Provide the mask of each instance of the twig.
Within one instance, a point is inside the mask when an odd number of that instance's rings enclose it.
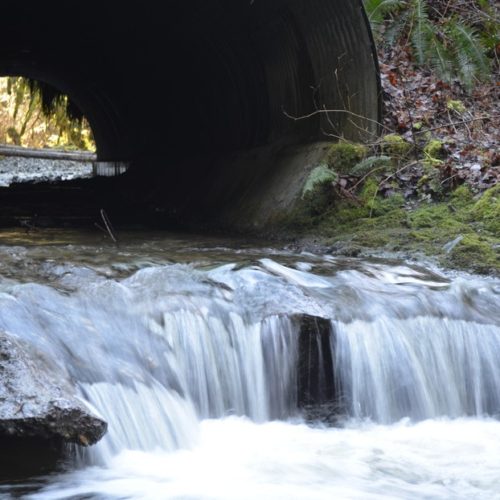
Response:
[[[376,172],[380,170],[384,170],[387,169],[387,165],[382,165],[384,166],[377,167],[371,170],[357,181],[349,190],[352,192],[369,177]]]
[[[414,144],[416,144],[415,129],[413,117],[410,106],[406,106],[407,108],[408,114],[411,130],[412,139]],[[405,101],[405,106],[409,101],[406,88],[406,87],[403,88],[403,93]],[[407,83],[405,80],[405,86],[406,84]]]
[[[499,118],[500,115],[488,115],[480,117],[462,120],[461,121],[451,122],[443,125],[425,129],[425,130],[416,131],[414,135],[423,134],[432,131],[463,124],[484,120],[495,118]]]
[[[101,217],[104,223],[106,229],[113,242],[116,244],[117,242],[117,238],[115,237],[111,223],[104,209],[100,210]]]
[[[389,128],[376,120],[374,120],[345,109],[329,109],[321,108],[323,109],[318,109],[310,113],[305,115],[297,116],[290,115],[287,111],[283,109],[283,113],[286,117],[295,121],[299,121],[311,118],[319,114],[339,113],[343,113],[377,124],[385,129],[389,130]]]

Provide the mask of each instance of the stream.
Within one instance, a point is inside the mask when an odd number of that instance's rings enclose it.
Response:
[[[31,234],[3,231],[0,237],[0,329],[35,347],[58,365],[53,368],[77,386],[80,398],[109,424],[108,434],[96,446],[75,452],[75,458],[47,476],[0,482],[0,498],[59,499],[307,500],[356,499],[500,499],[500,281],[461,273],[450,273],[397,260],[365,260],[303,253],[253,242],[139,231],[122,233],[117,247],[96,233],[46,230]],[[331,325],[329,345],[336,391],[333,419],[310,419],[299,407],[297,394],[299,331],[292,317],[303,314],[327,319]]]

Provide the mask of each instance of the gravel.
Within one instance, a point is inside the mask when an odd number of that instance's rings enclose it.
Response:
[[[89,178],[93,176],[92,162],[84,163],[75,161],[61,160],[55,160],[15,157],[0,157],[0,187],[7,187],[14,183],[31,182],[60,181],[71,180],[81,178]]]

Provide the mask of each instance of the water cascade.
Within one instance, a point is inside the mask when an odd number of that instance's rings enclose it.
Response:
[[[412,458],[422,441],[440,435],[444,454],[453,444],[446,431],[471,432],[471,440],[462,439],[460,454],[472,447],[499,447],[486,437],[500,436],[500,424],[494,419],[500,412],[500,288],[498,282],[477,279],[451,278],[408,266],[279,253],[269,259],[255,250],[240,255],[218,248],[219,256],[194,254],[190,265],[179,261],[177,253],[165,260],[153,254],[147,262],[139,260],[139,250],[132,246],[106,262],[84,258],[89,249],[65,250],[49,260],[29,250],[10,247],[2,250],[7,265],[19,264],[15,275],[3,277],[0,284],[0,330],[27,343],[52,363],[54,369],[77,387],[79,397],[109,424],[108,433],[98,445],[78,453],[80,462],[54,476],[29,484],[0,486],[0,496],[21,490],[28,498],[68,498],[72,495],[103,498],[227,498],[326,498],[334,492],[344,498],[381,498],[386,484],[396,481],[394,498],[444,498],[455,491],[455,473],[434,461],[435,482],[429,470]],[[459,464],[463,491],[473,495],[499,493],[498,481],[491,476],[492,461],[487,456],[475,484],[466,459]],[[317,421],[305,423],[300,390],[305,371],[323,371],[306,375],[332,389],[322,392]],[[318,317],[329,326],[322,336],[308,337],[300,317]],[[405,454],[406,467],[396,469],[396,454]],[[326,425],[325,411],[335,413],[335,427]],[[199,477],[199,484],[188,480],[186,468]]]

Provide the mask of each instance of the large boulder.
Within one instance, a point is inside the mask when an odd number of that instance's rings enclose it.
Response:
[[[75,443],[82,446],[92,445],[101,439],[107,429],[107,423],[90,411],[76,396],[76,392],[67,379],[45,356],[8,334],[0,332],[0,444],[13,443],[17,440],[39,442],[44,441],[54,443]]]

